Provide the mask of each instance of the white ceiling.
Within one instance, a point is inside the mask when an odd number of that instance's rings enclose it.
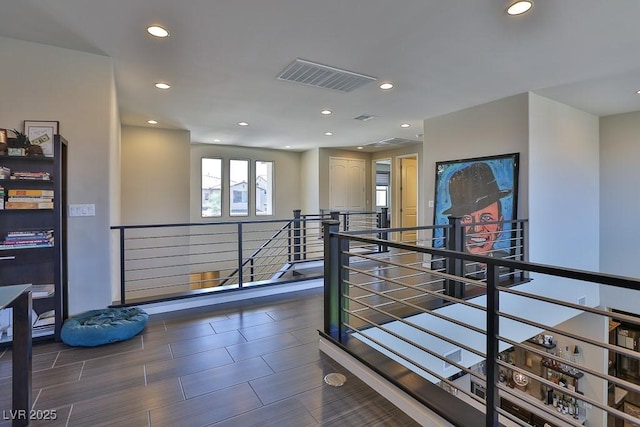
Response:
[[[353,147],[391,138],[417,139],[425,119],[530,90],[600,116],[640,110],[640,54],[640,0],[537,0],[530,13],[516,18],[505,15],[506,0],[22,0],[0,0],[0,35],[113,57],[121,119],[124,125],[148,126],[147,119],[158,119],[158,127],[190,130],[193,142],[229,144],[247,146],[302,150],[312,147]],[[279,80],[275,77],[297,57],[390,81],[396,85],[392,91],[382,92],[374,81],[348,94]],[[169,29],[172,37],[160,40],[147,35],[146,26],[159,23]],[[162,92],[152,86],[158,81],[170,82],[173,88]],[[378,118],[364,122],[352,119],[365,113]],[[319,111],[327,107],[335,113],[323,117]],[[245,128],[237,125],[241,120],[251,124]],[[408,129],[399,128],[401,123],[412,124]]]

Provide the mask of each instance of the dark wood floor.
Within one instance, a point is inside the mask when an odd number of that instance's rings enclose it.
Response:
[[[286,295],[151,316],[149,323],[141,335],[125,342],[94,348],[72,348],[58,342],[34,345],[33,400],[35,410],[56,410],[57,420],[33,421],[31,426],[258,426],[414,426],[418,424],[318,350],[318,329],[322,328],[323,305],[322,288]],[[0,349],[0,407],[3,411],[0,427],[11,425],[6,419],[11,405],[11,354],[9,349]],[[330,387],[322,379],[330,372],[344,373],[348,380],[343,387]]]

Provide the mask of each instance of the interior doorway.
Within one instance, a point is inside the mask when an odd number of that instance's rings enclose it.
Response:
[[[399,222],[398,226],[402,228],[414,227],[418,226],[418,164],[417,155],[414,154],[398,158],[400,182],[399,183]],[[400,236],[400,241],[414,243],[417,239],[417,231],[410,231],[402,232]]]

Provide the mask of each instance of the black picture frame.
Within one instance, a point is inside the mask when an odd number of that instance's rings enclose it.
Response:
[[[449,224],[449,216],[460,216],[465,209],[471,209],[482,201],[499,201],[502,220],[507,221],[517,219],[518,179],[519,175],[519,152],[499,155],[436,162],[435,177],[434,226]],[[509,245],[508,238],[512,228],[511,223],[504,223],[501,234],[494,245],[494,250],[505,250]],[[434,232],[434,247],[443,247],[444,230],[438,227]],[[458,183],[453,187],[454,193],[452,198],[450,184],[454,176]],[[468,185],[459,185],[460,179],[471,178]],[[489,171],[494,177],[490,179]]]

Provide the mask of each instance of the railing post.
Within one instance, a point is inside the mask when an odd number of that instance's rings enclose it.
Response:
[[[299,261],[301,258],[300,254],[301,252],[301,245],[300,247],[301,239],[300,240],[301,232],[301,220],[300,222],[301,210],[297,209],[293,211],[294,216],[293,227],[293,237],[294,235],[293,244],[293,257],[294,261]]]
[[[324,233],[324,332],[335,339],[340,339],[340,280],[340,255],[339,238],[335,235],[339,230],[339,221],[333,220],[322,221]]]
[[[457,217],[449,217],[449,222],[451,226],[447,242],[447,249],[453,251],[460,252],[460,253],[464,252],[464,244],[463,237],[464,231],[461,222],[461,218]],[[464,298],[464,284],[456,280],[446,279],[445,284],[445,295],[452,296],[458,298]],[[464,260],[447,258],[446,263],[446,272],[451,275],[460,276],[464,276],[464,270],[463,266]]]
[[[348,231],[349,229],[349,214],[348,212],[343,214],[343,231]]]
[[[239,288],[243,288],[243,247],[242,240],[243,242],[242,229],[242,224],[240,221],[238,224],[238,282]]]
[[[389,226],[389,222],[388,207],[382,207],[380,212],[377,213],[377,224],[378,228],[383,229],[388,229],[390,225]],[[388,240],[388,232],[387,231],[383,232],[377,234],[381,240]],[[379,245],[377,249],[381,252],[388,252],[388,245]]]
[[[499,390],[497,386],[499,375],[499,367],[496,361],[499,353],[499,314],[500,307],[499,300],[499,292],[497,285],[499,282],[499,268],[492,262],[487,265],[487,282],[486,331],[486,403],[486,427],[494,427],[499,425],[497,408],[499,407]]]
[[[123,305],[125,304],[125,298],[126,300],[125,294],[126,290],[125,287],[125,232],[124,228],[120,228],[120,234],[119,232],[120,238],[120,288],[121,296],[120,300]]]

